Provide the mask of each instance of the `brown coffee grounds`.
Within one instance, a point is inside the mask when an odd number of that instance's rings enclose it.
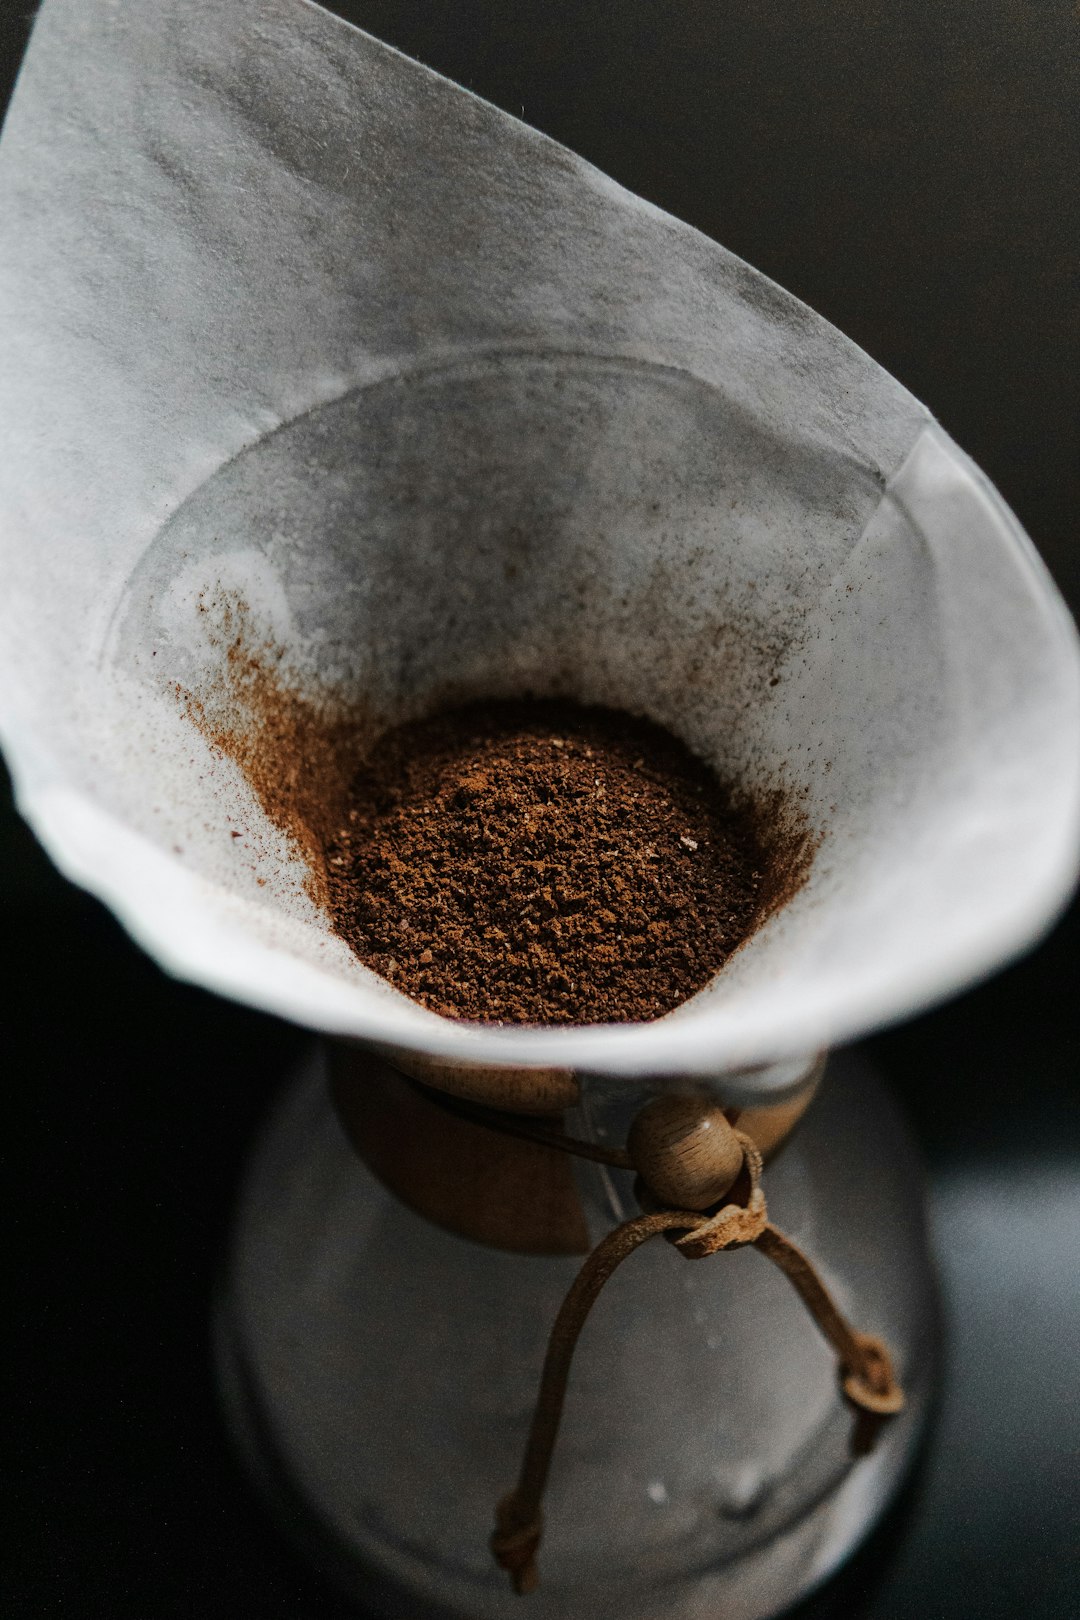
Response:
[[[612,710],[540,701],[477,704],[384,733],[353,781],[343,825],[326,847],[329,905],[335,928],[365,963],[422,1004],[446,1016],[488,1023],[557,1024],[649,1020],[668,1012],[704,986],[752,929],[763,910],[766,858],[749,821],[703,764],[663,728]]]

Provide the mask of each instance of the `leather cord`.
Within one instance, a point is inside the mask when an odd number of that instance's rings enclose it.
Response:
[[[509,1573],[514,1590],[521,1595],[533,1591],[539,1583],[537,1556],[543,1533],[542,1499],[557,1437],[574,1349],[590,1310],[609,1277],[637,1248],[658,1234],[667,1237],[685,1258],[696,1259],[741,1246],[754,1246],[789,1278],[838,1359],[841,1387],[849,1402],[879,1421],[901,1411],[905,1400],[883,1340],[855,1330],[839,1311],[818,1271],[800,1249],[769,1221],[760,1182],[763,1159],[752,1139],[736,1132],[744,1155],[743,1172],[721,1207],[708,1213],[659,1207],[640,1177],[636,1189],[646,1212],[615,1227],[586,1258],[559,1311],[549,1339],[537,1400],[517,1484],[498,1504],[491,1548],[497,1562]],[[528,1135],[574,1153],[582,1145],[544,1127],[528,1126]]]

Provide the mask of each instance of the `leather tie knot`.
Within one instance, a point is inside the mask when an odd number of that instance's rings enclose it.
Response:
[[[674,1209],[658,1198],[653,1188],[640,1176],[635,1190],[643,1209],[650,1213],[685,1217],[685,1229],[667,1231],[667,1237],[684,1257],[690,1259],[703,1258],[721,1251],[755,1243],[767,1224],[768,1218],[765,1198],[761,1187],[762,1155],[754,1142],[742,1133],[732,1130],[731,1134],[740,1150],[741,1166],[727,1195],[728,1200],[710,1212]]]
[[[748,1205],[727,1204],[700,1226],[673,1238],[674,1245],[684,1257],[693,1259],[706,1257],[721,1251],[755,1243],[768,1223],[765,1199],[759,1187],[752,1192]]]
[[[853,1337],[858,1353],[841,1363],[841,1385],[846,1396],[854,1405],[875,1416],[892,1416],[904,1407],[904,1395],[893,1371],[891,1360],[884,1342],[874,1335],[854,1332]]]

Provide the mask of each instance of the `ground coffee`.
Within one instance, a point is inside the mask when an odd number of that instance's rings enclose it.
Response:
[[[329,904],[335,927],[363,961],[419,1002],[448,1017],[507,1024],[603,1023],[656,1018],[704,986],[753,927],[761,910],[765,859],[750,822],[705,766],[671,735],[651,723],[609,710],[548,702],[478,704],[384,733],[353,782],[341,827],[326,847]]]

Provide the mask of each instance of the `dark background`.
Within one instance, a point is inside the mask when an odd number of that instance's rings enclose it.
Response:
[[[542,0],[373,0],[333,8],[575,148],[625,184],[714,236],[813,305],[907,384],[988,472],[1039,546],[1075,610],[1080,604],[1077,435],[1080,19],[1073,3],[994,0]],[[5,1473],[17,1514],[5,1578],[7,1614],[101,1617],[333,1616],[340,1607],[271,1532],[228,1453],[216,1414],[207,1353],[208,1302],[244,1150],[273,1090],[305,1043],[303,1033],[163,978],[97,904],[59,879],[6,802],[0,809],[0,923],[10,948],[0,990],[7,1182],[13,1196],[6,1246],[17,1271],[4,1338],[14,1351],[13,1436]],[[868,1044],[906,1102],[926,1153],[952,1346],[940,1417],[919,1476],[879,1536],[811,1610],[883,1620],[1080,1613],[1080,1120],[1077,910],[1043,946],[985,987]],[[29,29],[31,7],[0,0],[0,95],[6,100]]]

